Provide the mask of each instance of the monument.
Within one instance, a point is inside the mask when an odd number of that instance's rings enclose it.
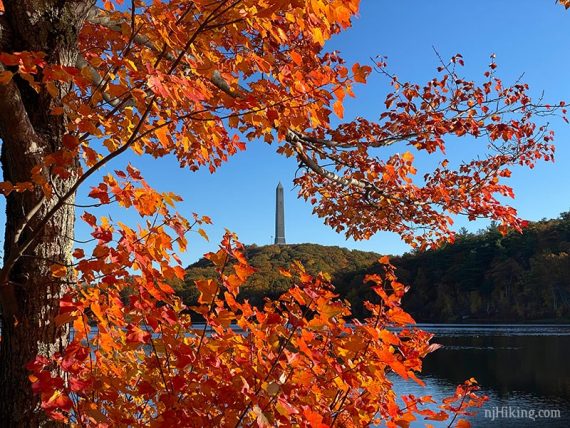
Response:
[[[275,239],[274,243],[277,245],[282,245],[286,244],[285,238],[284,215],[284,206],[283,187],[280,181],[276,189],[276,204],[275,227]]]

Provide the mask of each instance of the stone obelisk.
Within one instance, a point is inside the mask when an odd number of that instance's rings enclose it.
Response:
[[[283,187],[280,181],[276,189],[276,205],[275,228],[275,239],[274,243],[277,245],[281,245],[286,244],[285,237],[284,214],[284,206]]]

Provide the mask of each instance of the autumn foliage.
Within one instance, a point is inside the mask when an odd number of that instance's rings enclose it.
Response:
[[[338,52],[323,52],[324,41],[349,26],[359,6],[357,0],[305,0],[285,1],[231,0],[105,1],[102,8],[91,7],[80,27],[76,65],[61,65],[44,51],[1,52],[0,84],[8,86],[17,84],[52,98],[49,115],[61,116],[66,129],[60,148],[44,155],[31,169],[29,181],[0,183],[2,194],[42,191],[43,198],[56,202],[50,211],[34,223],[0,273],[6,278],[19,256],[36,245],[41,227],[107,164],[128,150],[138,155],[175,156],[182,168],[216,170],[228,157],[257,140],[275,142],[278,152],[297,159],[303,170],[295,184],[329,226],[362,240],[381,230],[394,231],[420,250],[452,239],[452,215],[497,219],[502,229],[523,227],[514,209],[501,202],[513,192],[505,181],[514,165],[532,166],[540,159],[553,160],[552,134],[535,119],[565,106],[546,106],[532,100],[524,83],[504,84],[497,76],[493,58],[481,82],[464,79],[459,72],[464,60],[459,54],[441,64],[437,76],[422,86],[401,81],[390,73],[383,59],[369,65],[346,64]],[[57,326],[73,326],[73,337],[66,348],[51,356],[40,355],[30,364],[32,388],[41,398],[41,406],[51,418],[82,426],[363,426],[382,419],[389,426],[405,426],[416,417],[467,425],[460,415],[482,400],[474,395],[477,385],[471,380],[434,411],[429,397],[397,397],[392,389],[392,374],[419,382],[422,358],[435,347],[428,342],[432,336],[413,327],[413,319],[398,306],[406,290],[385,258],[385,275],[369,277],[379,302],[368,304],[370,319],[351,323],[350,307],[335,295],[325,274],[312,277],[298,264],[282,274],[291,278],[291,290],[257,310],[239,299],[239,288],[253,271],[243,256],[241,245],[228,233],[217,252],[207,255],[217,268],[217,277],[198,280],[199,306],[184,308],[168,283],[185,275],[176,253],[186,250],[189,230],[205,234],[199,226],[210,219],[196,215],[188,221],[176,211],[177,194],[152,190],[138,170],[129,164],[103,176],[88,192],[96,207],[113,203],[137,211],[144,221],[137,227],[96,215],[95,207],[82,210],[81,218],[92,230],[95,246],[73,250],[73,264],[55,263],[51,266],[52,279],[70,280],[69,290],[61,300]],[[330,115],[343,119],[345,97],[354,97],[353,86],[365,83],[373,69],[387,78],[393,88],[376,123],[361,117],[333,128]],[[474,139],[487,154],[453,167],[445,156],[447,138]],[[433,170],[418,178],[414,160],[418,152],[435,154]],[[402,151],[385,157],[381,149],[400,144]],[[190,313],[203,315],[205,326],[192,325]],[[59,180],[73,183],[63,195],[56,186]],[[70,173],[69,165],[80,165],[78,175]]]
[[[42,397],[42,407],[51,417],[82,426],[289,426],[364,426],[384,420],[390,426],[403,426],[419,417],[428,420],[443,420],[468,413],[467,409],[483,402],[475,393],[477,385],[470,380],[436,410],[424,406],[434,401],[429,397],[404,396],[401,402],[393,391],[391,373],[424,384],[415,375],[421,371],[421,359],[438,346],[429,344],[432,335],[412,327],[413,319],[398,306],[406,288],[398,282],[387,259],[385,275],[368,277],[381,302],[367,305],[372,317],[364,322],[347,323],[351,311],[346,303],[337,299],[326,275],[310,276],[299,263],[281,273],[291,279],[291,288],[276,301],[268,301],[262,310],[238,300],[239,287],[253,272],[242,254],[242,246],[227,233],[218,252],[206,255],[216,267],[217,277],[195,281],[200,293],[199,304],[189,310],[203,316],[206,323],[193,325],[188,311],[184,311],[167,284],[156,278],[151,285],[145,274],[130,277],[130,285],[135,291],[124,305],[121,300],[122,282],[114,281],[84,288],[79,299],[74,298],[75,292],[62,301],[61,322],[73,322],[75,337],[64,353],[55,355],[53,359],[38,358],[30,367],[32,386]],[[60,375],[52,376],[55,364]]]

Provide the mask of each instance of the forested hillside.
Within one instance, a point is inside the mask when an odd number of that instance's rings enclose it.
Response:
[[[514,231],[503,237],[494,225],[475,234],[462,231],[456,238],[456,242],[436,250],[419,253],[409,253],[393,259],[402,282],[412,287],[404,300],[404,307],[420,322],[494,321],[499,322],[570,321],[570,212],[561,214],[559,218],[530,223],[522,235]],[[378,254],[310,244],[281,246],[249,246],[247,250],[250,263],[259,270],[244,289],[243,296],[258,305],[266,297],[274,298],[286,289],[290,282],[279,274],[278,267],[287,265],[294,260],[300,260],[310,272],[324,271],[330,273],[339,293],[347,298],[353,305],[353,312],[359,317],[366,316],[362,301],[374,296],[363,280],[365,274],[379,272]],[[208,260],[202,260],[188,268],[186,283],[177,287],[187,304],[194,304],[196,297],[193,280],[212,275]]]
[[[475,234],[463,232],[458,235],[455,243],[434,251],[406,254],[395,259],[400,279],[412,287],[404,300],[404,307],[419,321],[430,322],[487,321],[516,322],[570,320],[570,213],[562,213],[559,218],[530,223],[523,234],[513,232],[503,237],[494,226]],[[362,301],[371,295],[361,281],[365,274],[378,271],[378,266],[338,278],[338,289],[353,303],[356,314],[363,316]]]
[[[251,245],[246,247],[246,253],[249,263],[258,270],[251,276],[240,294],[244,298],[249,299],[252,304],[260,305],[265,297],[275,298],[282,294],[290,285],[290,280],[279,273],[279,267],[287,268],[295,260],[300,261],[310,273],[327,272],[335,279],[347,272],[359,272],[369,268],[379,259],[379,254],[354,250],[332,246],[325,246],[314,244],[294,244],[290,245],[275,245],[261,246]],[[215,273],[209,260],[203,259],[188,267],[185,284],[177,284],[177,291],[183,298],[186,304],[193,305],[197,300],[198,295],[196,289],[193,285],[193,281],[202,278],[215,278]]]

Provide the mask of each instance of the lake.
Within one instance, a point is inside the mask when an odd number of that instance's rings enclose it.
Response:
[[[396,391],[401,394],[431,395],[437,400],[454,394],[455,386],[474,376],[482,387],[482,392],[490,398],[471,420],[474,428],[508,428],[512,427],[555,428],[570,428],[570,325],[451,325],[419,324],[421,328],[435,334],[434,342],[444,345],[444,347],[427,356],[424,362],[423,378],[427,386],[423,388],[411,381],[409,382],[394,378]],[[415,427],[425,426],[425,421],[411,424]],[[441,423],[431,422],[435,426],[448,426]]]

